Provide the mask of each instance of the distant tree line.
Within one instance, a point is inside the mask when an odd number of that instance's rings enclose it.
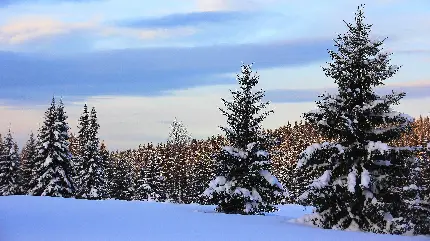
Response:
[[[222,128],[224,135],[213,136],[204,140],[193,139],[180,121],[174,119],[168,140],[164,143],[140,145],[137,149],[110,152],[98,137],[99,126],[95,107],[89,111],[86,104],[78,121],[78,133],[71,135],[62,101],[57,104],[54,98],[44,117],[44,122],[36,136],[32,133],[20,155],[10,130],[0,141],[0,195],[27,195],[65,197],[88,199],[150,200],[164,202],[214,204],[219,212],[249,215],[273,212],[278,204],[294,203],[316,207],[314,213],[300,220],[323,228],[354,229],[378,233],[406,234],[430,234],[430,179],[429,154],[430,122],[429,117],[420,117],[415,120],[392,109],[406,94],[396,93],[380,96],[374,92],[374,87],[382,85],[384,80],[394,75],[400,67],[389,65],[389,54],[381,53],[382,41],[370,41],[369,34],[371,26],[363,23],[364,18],[363,11],[359,7],[354,24],[347,24],[348,34],[339,35],[335,42],[338,52],[328,51],[333,61],[323,71],[338,84],[338,94],[323,94],[317,103],[318,109],[303,114],[305,121],[296,122],[273,130],[264,130],[261,126],[262,121],[274,111],[266,110],[269,102],[263,102],[264,90],[254,90],[259,80],[258,74],[252,71],[252,66],[243,64],[237,78],[240,88],[231,92],[232,101],[222,99],[225,107],[219,110],[227,117],[227,125]]]
[[[170,140],[163,143],[150,143],[141,145],[137,148],[119,151],[109,151],[105,143],[101,142],[98,148],[105,172],[106,181],[115,180],[117,187],[121,187],[119,179],[114,180],[114,170],[132,174],[131,176],[123,175],[123,193],[130,193],[126,196],[119,191],[114,194],[110,191],[108,198],[128,200],[146,200],[147,198],[155,200],[169,200],[180,203],[199,203],[203,202],[199,196],[206,188],[208,183],[214,175],[214,164],[213,155],[229,142],[221,134],[204,139],[194,139],[188,137],[189,141],[181,145],[176,144]],[[272,156],[273,165],[272,169],[275,176],[292,192],[294,188],[289,186],[290,181],[297,163],[297,157],[309,146],[315,143],[320,143],[326,140],[308,123],[304,121],[296,121],[275,129],[265,131],[280,143],[268,149]],[[20,180],[23,190],[29,190],[30,179],[33,168],[30,164],[37,153],[37,136],[31,133],[28,140],[20,152],[10,130],[6,135],[0,135],[1,142],[2,158],[8,157],[15,165],[9,169],[18,173],[13,180]],[[425,146],[430,138],[430,117],[419,116],[411,125],[412,131],[399,138],[389,144],[393,146]],[[152,182],[162,183],[163,179],[166,187],[160,194],[154,193],[145,195],[137,194],[138,198],[133,194],[138,186],[142,189],[141,183],[148,183],[147,188],[161,191],[158,187],[152,186]],[[69,132],[69,137],[70,154],[75,160],[79,158],[79,147],[77,135]],[[182,199],[175,197],[180,197],[179,190],[175,191],[181,179],[185,185],[182,192]],[[2,190],[2,195],[9,195],[17,193],[13,189],[9,192]],[[147,175],[146,182],[138,181],[139,176]],[[187,132],[185,126],[181,124],[182,132]],[[164,190],[171,190],[168,194]],[[26,194],[24,191],[18,194]]]

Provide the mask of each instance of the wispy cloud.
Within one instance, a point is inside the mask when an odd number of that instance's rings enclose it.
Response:
[[[192,26],[204,24],[214,24],[218,23],[225,24],[228,22],[232,22],[236,20],[244,20],[251,21],[256,14],[252,13],[236,11],[207,11],[205,12],[196,12],[176,14],[169,15],[156,18],[145,18],[137,20],[129,20],[118,23],[119,26],[123,26],[137,28],[144,28],[165,27],[167,28],[181,26]]]
[[[174,28],[170,29],[162,28],[139,29],[128,27],[103,26],[101,18],[95,17],[82,22],[67,22],[52,17],[44,16],[20,16],[19,18],[11,19],[0,27],[0,43],[13,44],[21,44],[28,41],[44,38],[51,37],[85,31],[89,35],[95,35],[107,37],[116,36],[140,39],[150,39],[193,34],[194,30],[190,28]]]
[[[334,88],[329,88],[325,89],[297,89],[271,90],[267,91],[266,99],[271,101],[275,103],[289,103],[312,102],[320,99],[317,97],[325,92],[331,93],[335,93],[337,90]],[[415,99],[430,98],[430,80],[416,83],[405,83],[382,86],[377,88],[376,92],[381,95],[389,94],[393,91],[398,93],[401,92],[405,92],[406,94],[405,99]]]
[[[28,16],[24,17],[20,17],[19,19],[9,20],[6,24],[0,26],[0,42],[11,44],[19,44],[27,41],[36,39],[46,37],[70,33],[70,32],[78,30],[85,30],[94,29],[97,25],[97,21],[91,20],[85,22],[73,23],[69,23],[63,22],[53,18],[44,16]]]
[[[261,9],[273,4],[278,3],[283,1],[280,0],[194,0],[196,4],[196,11],[217,11],[236,10],[240,9],[241,10],[248,10]]]

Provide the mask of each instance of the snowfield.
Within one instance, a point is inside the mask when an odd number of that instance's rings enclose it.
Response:
[[[250,241],[254,240],[265,241],[277,240],[290,241],[349,241],[362,240],[371,241],[430,240],[430,238],[421,236],[417,237],[396,236],[347,231],[325,230],[291,222],[292,219],[300,217],[311,212],[311,209],[295,205],[289,205],[281,206],[279,212],[265,216],[252,216],[230,215],[215,213],[213,206],[189,205],[184,205],[165,203],[108,200],[102,201],[94,201],[32,196],[2,196],[0,200],[0,241],[9,241],[107,241],[111,240],[120,241],[155,241],[159,240],[192,241],[209,241],[216,240],[237,241],[242,240]]]

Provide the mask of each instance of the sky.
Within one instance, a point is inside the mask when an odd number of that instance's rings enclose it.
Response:
[[[265,128],[276,128],[290,121],[300,120],[303,113],[314,109],[318,94],[336,89],[333,80],[326,77],[322,69],[330,59],[327,50],[333,48],[333,38],[347,31],[344,21],[352,23],[358,4],[365,3],[366,23],[373,23],[372,38],[386,38],[384,49],[392,52],[391,63],[402,66],[398,74],[386,81],[386,86],[380,91],[399,90],[405,91],[407,95],[396,109],[415,117],[430,114],[430,84],[430,15],[430,2],[426,0],[407,1],[403,0],[332,0],[328,1],[310,0],[171,0],[150,1],[141,0],[0,0],[0,133],[5,134],[9,128],[22,146],[31,131],[36,132],[53,95],[64,100],[72,132],[77,132],[77,121],[85,103],[97,109],[100,126],[100,137],[111,150],[135,148],[140,144],[166,141],[170,125],[175,117],[184,123],[193,137],[204,138],[220,133],[219,125],[225,125],[225,119],[218,109],[222,104],[221,98],[230,98],[229,89],[237,88],[235,76],[240,70],[241,61],[247,64],[254,63],[253,68],[260,76],[259,88],[263,88],[274,112],[263,124]]]

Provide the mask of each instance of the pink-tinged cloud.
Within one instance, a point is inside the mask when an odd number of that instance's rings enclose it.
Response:
[[[103,24],[101,18],[96,16],[80,22],[67,22],[51,16],[21,16],[13,19],[9,19],[6,23],[0,26],[0,43],[15,45],[34,40],[68,34],[79,31],[86,31],[88,35],[95,34],[102,37],[124,37],[144,40],[146,39],[163,38],[175,36],[190,35],[194,34],[195,30],[190,27],[165,29],[167,28],[140,29],[128,27],[108,26]]]

